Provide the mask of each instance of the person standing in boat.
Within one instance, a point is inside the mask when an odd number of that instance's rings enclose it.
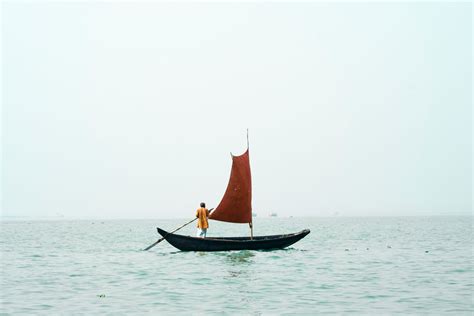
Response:
[[[196,217],[198,218],[197,227],[197,237],[204,238],[206,237],[207,230],[209,226],[208,222],[209,210],[205,207],[205,203],[201,201],[200,205],[200,209],[199,207],[196,212]]]

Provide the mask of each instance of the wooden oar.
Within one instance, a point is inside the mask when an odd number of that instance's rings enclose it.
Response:
[[[159,243],[164,240],[167,235],[175,232],[188,225],[198,219],[197,217],[183,225],[176,229],[171,232],[168,233],[168,234],[161,238],[151,245],[144,249],[144,251],[146,251],[152,248]],[[208,211],[210,212],[215,208],[212,208]]]

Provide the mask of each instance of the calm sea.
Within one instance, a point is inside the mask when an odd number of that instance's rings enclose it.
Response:
[[[156,225],[171,231],[188,220],[149,220],[5,221],[1,223],[1,315],[32,314],[80,314],[84,315],[103,314],[313,314],[333,313],[376,314],[439,314],[472,315],[474,310],[473,297],[473,217],[329,218],[257,218],[255,220],[255,235],[297,232],[308,227],[312,233],[286,250],[268,251],[243,251],[210,253],[196,252],[181,252],[164,242],[147,252],[140,250],[157,240]],[[210,236],[219,236],[248,234],[248,227],[244,225],[211,222]],[[192,224],[179,232],[187,235],[195,233]]]

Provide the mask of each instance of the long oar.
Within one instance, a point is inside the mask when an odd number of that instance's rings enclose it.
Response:
[[[198,219],[196,218],[194,218],[194,219],[190,221],[176,229],[171,232],[170,232],[163,237],[161,238],[151,245],[144,249],[144,251],[146,251],[152,248],[162,241],[164,240],[167,235],[175,232],[188,225]],[[208,211],[211,211],[215,208],[212,208]]]

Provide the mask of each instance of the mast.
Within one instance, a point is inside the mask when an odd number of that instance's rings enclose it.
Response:
[[[247,130],[247,151],[249,148],[249,138],[248,127]]]
[[[252,216],[251,215],[251,220],[249,224],[250,230],[250,237],[252,241],[253,239],[253,214],[251,214]],[[249,151],[249,138],[248,127],[247,130],[247,151]]]

